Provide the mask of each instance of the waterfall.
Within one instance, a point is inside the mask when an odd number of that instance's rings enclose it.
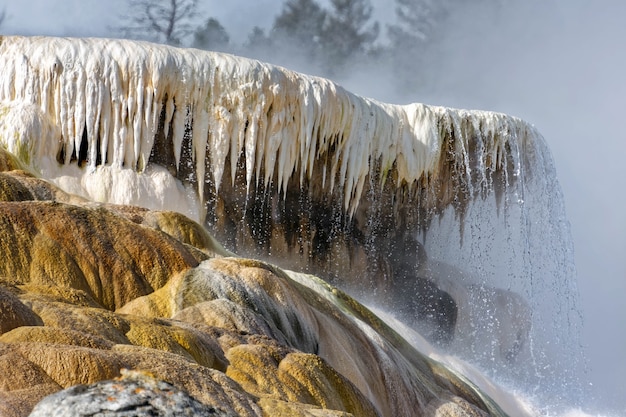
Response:
[[[568,225],[550,153],[537,129],[522,120],[504,114],[413,104],[404,106],[388,104],[354,95],[332,82],[231,55],[119,40],[3,37],[0,43],[0,143],[20,158],[27,168],[67,191],[95,201],[178,211],[205,225],[229,250],[320,276],[339,287],[400,317],[442,350],[472,362],[492,376],[534,391],[541,401],[568,401],[577,388],[577,370],[584,362],[578,340],[581,325]]]
[[[571,236],[561,193],[550,152],[542,138],[538,139],[521,150],[528,161],[521,165],[518,175],[525,178],[509,187],[502,197],[492,196],[474,201],[460,217],[449,209],[423,233],[418,238],[434,262],[425,266],[425,273],[464,301],[466,321],[457,328],[462,331],[449,350],[488,370],[490,375],[533,394],[543,403],[585,405],[580,402],[584,397],[582,383],[587,366],[580,340],[583,320],[579,306]]]

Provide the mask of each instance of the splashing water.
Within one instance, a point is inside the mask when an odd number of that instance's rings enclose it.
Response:
[[[580,340],[582,317],[579,307],[571,239],[560,190],[549,151],[542,140],[535,140],[533,149],[523,149],[529,163],[520,164],[519,174],[524,180],[509,185],[500,202],[495,196],[474,200],[461,217],[449,209],[419,237],[430,257],[438,261],[424,267],[426,274],[456,295],[466,312],[459,316],[466,318],[457,327],[458,335],[449,351],[475,363],[503,383],[517,387],[535,398],[538,403],[554,406],[554,412],[570,405],[584,405],[583,382],[587,366]]]

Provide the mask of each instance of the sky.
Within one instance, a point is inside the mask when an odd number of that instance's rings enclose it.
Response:
[[[466,13],[450,30],[432,70],[437,72],[436,84],[427,96],[413,97],[413,101],[456,107],[500,111],[521,117],[537,126],[551,148],[562,187],[574,242],[578,281],[585,318],[583,341],[586,346],[591,368],[589,380],[602,403],[619,414],[626,415],[626,310],[623,299],[626,294],[626,174],[623,169],[626,152],[626,130],[622,125],[626,110],[626,0],[527,0],[496,19],[488,13]],[[5,7],[7,18],[0,31],[7,34],[93,36],[115,36],[113,29],[125,8],[125,0],[9,0],[0,0],[0,8]],[[206,11],[222,23],[235,42],[244,41],[253,25],[268,28],[283,2],[278,0],[230,0],[226,6],[221,0],[201,1]],[[360,94],[394,102],[395,95],[378,86],[373,75],[346,83],[348,88]],[[373,0],[376,16],[384,22],[394,18],[390,0]]]

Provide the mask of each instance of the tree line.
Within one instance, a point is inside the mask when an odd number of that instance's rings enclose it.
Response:
[[[396,20],[382,28],[379,22],[375,20],[370,0],[329,0],[326,8],[315,0],[285,0],[271,27],[266,30],[258,26],[251,27],[244,44],[235,44],[222,24],[214,17],[199,18],[198,0],[128,0],[130,9],[119,29],[124,37],[144,39],[179,46],[189,46],[201,49],[227,52],[289,67],[296,70],[339,80],[347,78],[358,68],[376,69],[391,76],[397,88],[416,90],[428,82],[424,68],[434,46],[450,25],[450,19],[456,11],[467,6],[469,0],[393,0]],[[505,0],[476,0],[472,3],[492,3],[495,8]]]

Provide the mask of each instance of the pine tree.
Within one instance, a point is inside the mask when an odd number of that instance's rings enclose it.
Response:
[[[297,53],[308,57],[315,60],[318,57],[320,48],[320,35],[323,31],[327,15],[325,10],[314,0],[287,0],[282,11],[276,18],[272,28],[271,35],[275,42],[281,47],[286,49],[288,53]]]
[[[379,34],[379,26],[378,22],[371,23],[372,7],[369,0],[331,0],[332,9],[325,23],[324,29],[321,34],[321,43],[325,54],[327,70],[332,74],[342,70],[352,60],[362,58],[372,49]]]
[[[198,28],[194,33],[194,39],[192,45],[193,47],[201,49],[219,51],[226,51],[230,49],[230,38],[226,30],[216,18],[209,18],[202,27]]]
[[[437,61],[442,57],[441,46],[457,21],[467,15],[480,15],[486,10],[497,10],[509,0],[395,0],[397,20],[395,24],[388,26],[388,36],[390,41],[389,54],[396,82],[403,92],[421,90],[422,92],[434,83],[434,79],[438,78],[439,69]]]
[[[388,36],[391,44],[389,54],[396,83],[401,91],[416,91],[425,89],[431,82],[432,68],[430,68],[433,50],[441,38],[447,26],[448,20],[455,6],[466,0],[396,0],[396,14],[397,20],[395,24],[388,26]]]
[[[288,57],[290,66],[296,66],[304,60],[307,65],[302,65],[307,72],[316,72],[324,76],[336,76],[346,69],[348,62],[362,58],[372,49],[379,32],[379,23],[371,23],[372,7],[369,0],[330,0],[331,10],[325,10],[314,0],[287,0],[281,13],[275,20],[271,33],[275,49],[281,51],[282,57]]]

